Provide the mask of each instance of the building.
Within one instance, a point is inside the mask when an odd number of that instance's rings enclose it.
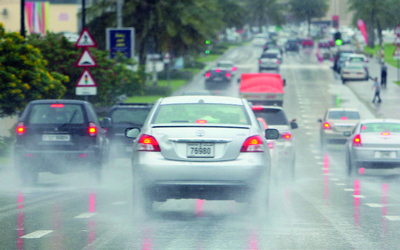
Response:
[[[25,0],[25,25],[27,33],[45,33],[46,31],[55,32],[68,32],[77,33],[79,29],[78,13],[81,5],[77,0],[52,0],[44,2],[33,0]],[[7,32],[20,31],[20,21],[21,17],[20,12],[21,0],[0,0],[0,23],[3,23]]]

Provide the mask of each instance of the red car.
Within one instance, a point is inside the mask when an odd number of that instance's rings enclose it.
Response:
[[[302,46],[305,47],[312,47],[314,46],[314,42],[312,38],[304,38],[302,41]]]
[[[318,47],[321,48],[330,48],[331,46],[329,41],[327,40],[322,40],[318,43]]]

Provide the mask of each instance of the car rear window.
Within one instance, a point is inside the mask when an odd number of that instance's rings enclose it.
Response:
[[[254,112],[257,118],[261,118],[265,120],[268,125],[288,125],[288,121],[285,114],[283,110],[279,109],[265,109],[261,110],[254,110]]]
[[[169,104],[167,105],[161,105],[158,110],[152,122],[154,124],[173,124],[177,123],[200,124],[222,124],[243,125],[247,125],[251,124],[243,106],[241,105],[217,104]]]
[[[364,58],[360,57],[353,57],[349,58],[349,61],[354,62],[364,62],[365,61]]]
[[[211,76],[222,75],[220,74],[225,75],[227,72],[227,70],[212,70],[210,71],[211,75]]]
[[[361,133],[365,133],[382,132],[393,132],[400,133],[400,124],[398,123],[369,123],[365,124],[362,124],[361,127]]]
[[[233,65],[229,63],[219,63],[218,62],[217,67],[228,68],[234,67],[233,66]]]
[[[116,124],[127,123],[142,126],[144,123],[150,111],[150,109],[138,108],[137,109],[131,108],[123,108],[119,109],[115,109],[111,114],[110,117],[113,123]]]
[[[33,105],[28,115],[27,122],[31,124],[63,124],[67,123],[72,124],[83,124],[85,120],[84,118],[84,114],[82,105],[78,104],[64,104],[57,103],[53,104],[37,104]]]
[[[360,119],[360,116],[358,112],[356,111],[330,111],[328,117],[328,119],[337,119],[348,120],[346,119],[353,120],[351,119],[356,120]]]
[[[266,54],[262,54],[261,58],[267,58],[272,59],[277,58],[277,53],[264,53]]]

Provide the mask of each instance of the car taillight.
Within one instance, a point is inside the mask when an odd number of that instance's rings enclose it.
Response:
[[[326,129],[331,129],[331,125],[327,122],[326,121],[323,125],[323,128]]]
[[[235,71],[237,70],[237,67],[231,67],[233,68],[230,70]]]
[[[95,124],[93,123],[89,123],[89,125],[88,132],[90,136],[96,136],[97,132],[97,128]]]
[[[263,61],[259,60],[259,64],[263,63],[261,62]]]
[[[259,110],[263,110],[263,107],[261,106],[252,106],[252,110],[258,111]]]
[[[218,73],[222,72],[221,71],[221,69],[216,69],[215,71]]]
[[[138,151],[146,151],[159,152],[161,151],[159,145],[157,141],[154,137],[149,135],[144,134],[140,137],[138,145]]]
[[[64,104],[51,104],[51,108],[64,108]]]
[[[279,60],[276,60],[276,63],[279,64],[280,63]]]
[[[390,134],[390,132],[382,132],[381,135],[385,136],[389,136]]]
[[[227,79],[228,78],[232,77],[231,76],[231,75],[228,71],[226,74]]]
[[[362,146],[361,141],[361,139],[360,134],[357,134],[353,139],[353,147],[360,147]]]
[[[208,71],[205,75],[206,78],[209,78],[211,75],[210,71],[209,73]]]
[[[22,122],[18,124],[16,128],[16,131],[18,135],[23,135],[25,132],[25,127],[23,123]]]
[[[290,133],[286,133],[282,135],[282,138],[286,140],[292,139],[291,138],[291,134]]]
[[[240,152],[264,152],[264,147],[263,142],[261,136],[257,136],[259,135],[255,136],[252,136],[246,139],[245,142],[244,142]]]
[[[272,149],[274,148],[274,143],[273,142],[269,142],[268,145],[269,148]]]

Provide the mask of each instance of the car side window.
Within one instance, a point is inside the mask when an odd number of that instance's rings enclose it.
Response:
[[[89,112],[90,112],[93,118],[95,123],[99,125],[100,123],[97,115],[93,108],[94,107],[90,104],[91,105],[88,105]]]

